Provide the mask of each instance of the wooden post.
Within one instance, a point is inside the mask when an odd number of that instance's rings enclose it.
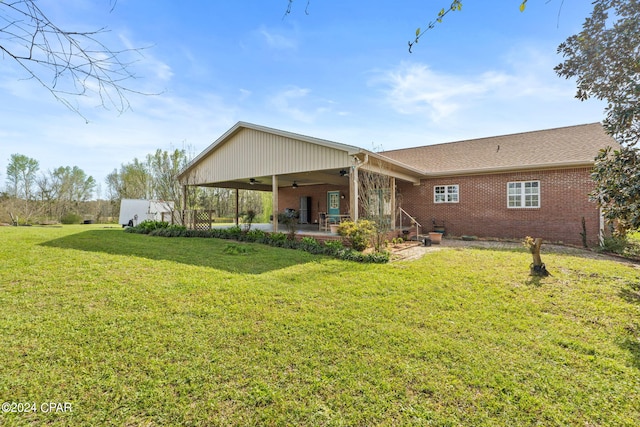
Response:
[[[181,225],[188,227],[188,223],[185,216],[187,215],[187,209],[188,198],[187,185],[182,185],[182,195],[183,199],[182,210],[182,216]]]
[[[350,214],[351,220],[355,222],[358,221],[359,215],[359,210],[358,197],[359,199],[358,189],[359,185],[358,180],[358,168],[354,166],[351,170],[349,183],[350,185]]]
[[[390,177],[390,198],[391,216],[390,229],[395,231],[396,227],[396,199],[395,195],[396,189],[396,181],[395,177]]]

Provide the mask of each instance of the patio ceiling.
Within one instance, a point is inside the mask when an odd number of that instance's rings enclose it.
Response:
[[[278,187],[292,187],[294,182],[300,187],[312,185],[329,184],[342,186],[349,185],[349,181],[348,168],[336,169],[313,171],[300,172],[278,175]],[[234,188],[264,191],[272,191],[273,177],[265,175],[263,176],[254,176],[238,179],[212,183],[200,186],[209,186],[221,188]],[[340,171],[346,171],[347,175],[342,176]]]

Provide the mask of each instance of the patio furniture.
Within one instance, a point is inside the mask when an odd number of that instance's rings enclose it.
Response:
[[[319,219],[318,223],[319,227],[319,231],[328,231],[327,214],[324,212],[320,212],[319,215]]]
[[[347,214],[343,215],[330,215],[322,211],[319,215],[319,231],[329,231],[334,232],[331,227],[334,226],[334,228],[342,222],[350,219],[350,215]]]

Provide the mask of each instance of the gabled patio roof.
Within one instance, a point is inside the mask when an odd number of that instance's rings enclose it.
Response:
[[[299,186],[321,184],[345,184],[345,175],[354,167],[358,166],[365,170],[380,171],[397,179],[418,184],[424,175],[422,171],[382,155],[349,145],[243,122],[239,122],[193,159],[177,178],[183,185],[196,186],[212,186],[226,188],[239,188],[270,191],[273,189],[273,178],[277,176],[277,187],[291,186],[295,182]],[[371,165],[375,158],[377,165]]]

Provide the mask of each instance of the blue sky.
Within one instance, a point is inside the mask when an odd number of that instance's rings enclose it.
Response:
[[[575,81],[558,78],[552,68],[562,60],[556,53],[557,45],[579,30],[591,7],[586,0],[530,0],[524,13],[519,12],[520,0],[463,0],[463,11],[450,14],[408,53],[407,44],[418,27],[425,27],[450,0],[366,1],[309,0],[294,0],[291,13],[285,17],[288,0],[176,1],[118,0],[112,12],[109,0],[39,0],[40,8],[64,29],[91,30],[107,26],[109,30],[101,39],[115,50],[130,47],[145,47],[130,69],[138,77],[127,84],[134,90],[158,95],[129,95],[131,109],[122,114],[99,108],[97,99],[90,95],[76,101],[87,121],[60,104],[4,56],[0,74],[0,185],[4,185],[9,155],[19,153],[37,159],[43,172],[60,166],[77,166],[96,179],[105,190],[104,176],[123,164],[159,149],[185,148],[195,156],[239,120],[372,149],[393,149],[601,121],[605,104],[595,101],[581,102],[574,98]]]

